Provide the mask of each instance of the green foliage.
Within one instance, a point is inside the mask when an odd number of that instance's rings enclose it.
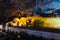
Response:
[[[34,23],[34,27],[43,27],[44,23],[45,22],[40,19],[39,21],[38,19],[33,22]]]

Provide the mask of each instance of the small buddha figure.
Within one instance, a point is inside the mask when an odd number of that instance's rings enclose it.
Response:
[[[30,26],[29,25],[31,26],[31,19],[28,19],[26,22],[26,26]]]
[[[18,13],[18,17],[19,19],[23,16],[22,15],[19,11]]]

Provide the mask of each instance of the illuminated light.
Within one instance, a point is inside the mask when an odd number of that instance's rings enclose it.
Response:
[[[58,17],[52,17],[50,18],[45,18],[47,19],[46,22],[48,24],[50,25],[44,25],[47,26],[50,28],[60,28],[60,18]]]
[[[18,25],[21,26],[21,24]]]
[[[17,26],[18,20],[19,22],[19,26],[23,26],[21,25],[26,26],[26,23],[28,19],[31,19],[31,25],[33,25],[34,20],[37,20],[35,19],[44,21],[44,27],[51,28],[60,28],[60,17],[43,17],[37,16],[33,16],[31,17],[21,17],[20,19],[16,18],[13,20],[17,23],[10,23],[14,26]],[[30,25],[29,26],[30,28]]]
[[[16,23],[12,23],[13,26],[17,26],[17,24]]]
[[[28,23],[30,22],[28,21],[27,21]]]
[[[19,19],[19,18],[16,18],[14,19],[15,23],[12,22],[11,23],[13,26],[17,26],[17,24],[19,20],[19,26],[22,26],[23,23],[23,26],[26,26],[26,22],[28,19],[31,19],[31,25],[33,25],[34,20],[38,19],[39,21],[40,19],[44,21],[47,19],[44,18],[39,16],[33,16],[33,17],[23,17]],[[29,26],[31,26],[29,25]],[[13,21],[13,20],[12,20]],[[16,23],[16,24],[15,24]]]

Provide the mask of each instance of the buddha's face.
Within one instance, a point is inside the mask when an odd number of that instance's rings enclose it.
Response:
[[[18,17],[21,17],[23,15],[19,14],[18,13]]]
[[[21,16],[21,14],[17,14],[20,16]]]

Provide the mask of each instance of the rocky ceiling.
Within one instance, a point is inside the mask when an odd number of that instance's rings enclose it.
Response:
[[[34,4],[35,4],[36,0],[0,0],[0,8],[1,12],[0,10],[1,13],[3,11],[6,15],[6,12],[10,12],[9,13],[14,10],[18,10],[23,9],[23,10],[31,8],[33,8]]]
[[[15,15],[18,11],[22,9],[25,10],[31,8],[33,8],[34,4],[35,4],[36,0],[0,0],[0,22],[2,19],[2,21],[6,19],[11,16]]]
[[[36,0],[3,0],[2,3],[2,4],[6,5],[4,7],[6,6],[8,8],[14,8],[21,9],[25,9],[31,7],[33,7]]]
[[[30,10],[31,12],[31,10],[35,11],[39,8],[44,9],[45,7],[45,5],[49,4],[55,1],[60,1],[58,0],[0,0],[0,19],[2,19],[3,17],[3,21],[5,17],[6,20],[7,17],[12,15],[13,16],[14,15],[22,9],[25,10]]]

